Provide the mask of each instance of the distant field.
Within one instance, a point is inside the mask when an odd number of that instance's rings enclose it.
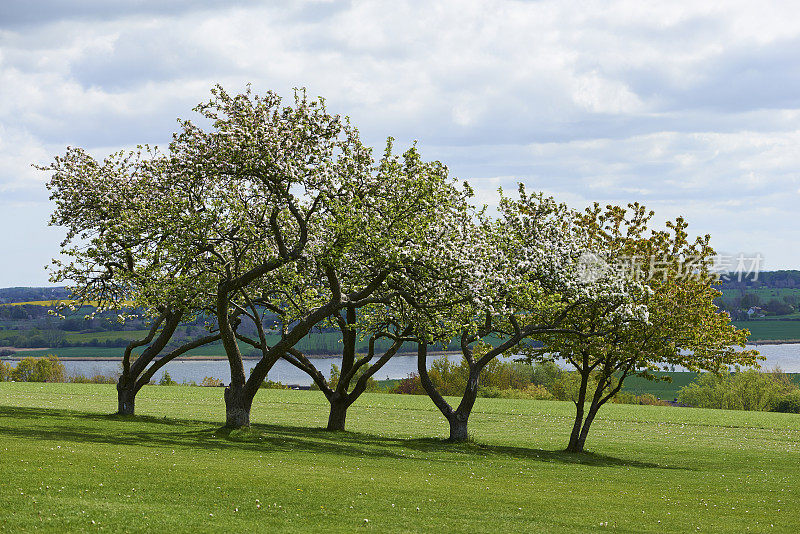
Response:
[[[114,340],[120,338],[131,340],[144,338],[148,335],[148,330],[135,330],[131,331],[107,331],[92,333],[66,332],[66,340],[71,343],[86,342],[96,339],[101,342],[108,340]]]
[[[254,401],[251,430],[228,433],[220,429],[224,409],[220,388],[144,387],[136,403],[140,417],[124,419],[106,415],[116,408],[114,386],[0,383],[0,530],[171,532],[377,532],[590,532],[608,530],[624,532],[800,532],[800,415],[614,405],[600,411],[586,446],[595,453],[579,456],[563,453],[574,407],[569,402],[478,399],[470,422],[475,442],[455,446],[445,443],[446,423],[427,397],[366,394],[350,408],[347,433],[329,433],[320,429],[327,417],[326,402],[320,392],[261,390]]]
[[[84,357],[107,358],[121,358],[124,350],[123,348],[115,347],[68,347],[64,348],[51,348],[36,350],[30,350],[23,352],[18,352],[14,357],[38,357],[53,354],[59,357]]]
[[[78,303],[74,300],[44,300],[42,301],[31,301],[19,302],[4,304],[10,306],[31,305],[44,306],[54,308],[61,305],[68,305]],[[90,302],[84,303],[84,306],[90,306],[95,307],[99,304],[95,301],[96,302]]]
[[[638,395],[647,394],[651,394],[662,399],[671,400],[677,397],[678,391],[690,383],[698,375],[693,372],[672,372],[670,373],[661,373],[661,375],[666,375],[672,378],[671,382],[659,380],[650,381],[636,376],[630,377],[625,380],[623,387],[624,392]]]
[[[296,348],[309,354],[335,354],[341,351],[340,334],[336,332],[313,333],[297,343]],[[68,342],[74,343],[79,342],[86,343],[96,339],[101,342],[109,339],[113,340],[118,338],[131,339],[139,339],[147,335],[147,331],[143,330],[136,331],[114,331],[94,333],[68,333],[66,337]],[[62,349],[56,348],[43,351],[61,356],[90,356],[107,357],[107,349],[94,347],[76,348],[72,347]],[[188,355],[201,356],[224,356],[225,352],[220,343],[216,343],[201,347],[189,352]],[[254,351],[253,347],[240,341],[240,350],[246,355]],[[391,344],[387,341],[382,340],[376,343],[376,350],[386,350]],[[267,337],[269,345],[278,342],[281,337],[277,334],[268,334]],[[368,343],[360,340],[357,344],[357,350],[365,353],[368,349]],[[407,351],[416,350],[417,347],[407,344],[402,348]],[[117,353],[121,353],[122,348],[116,348]],[[82,354],[76,354],[77,350]]]
[[[773,298],[777,298],[781,299],[786,295],[800,296],[800,288],[760,288],[756,289],[748,288],[744,290],[736,289],[728,289],[722,290],[724,297],[737,297],[741,296],[745,293],[757,294],[762,300],[767,301]]]
[[[751,331],[748,339],[751,341],[768,340],[800,340],[800,321],[762,320],[755,320],[753,321],[738,321],[734,322],[737,328],[747,329]]]

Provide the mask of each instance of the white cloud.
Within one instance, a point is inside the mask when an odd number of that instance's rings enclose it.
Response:
[[[32,187],[41,188],[46,180],[45,174],[32,167],[31,163],[39,161],[49,157],[48,150],[33,137],[25,132],[6,127],[0,123],[0,196],[0,206],[3,206],[15,191]]]
[[[145,142],[163,145],[175,127],[175,117],[187,115],[217,81],[236,91],[253,81],[255,91],[273,89],[288,96],[292,87],[306,85],[312,94],[325,96],[332,110],[350,115],[370,143],[380,146],[387,135],[397,136],[399,146],[418,138],[426,156],[443,159],[460,178],[472,179],[482,198],[490,200],[497,186],[514,189],[515,177],[574,202],[643,200],[669,213],[689,209],[723,241],[734,242],[747,232],[785,257],[783,266],[800,265],[800,253],[779,244],[780,236],[792,236],[789,202],[798,201],[798,119],[800,115],[800,71],[796,51],[800,44],[799,9],[793,1],[668,2],[623,0],[570,3],[553,0],[533,2],[451,0],[434,4],[422,2],[297,2],[287,6],[246,1],[223,7],[215,2],[134,2],[116,10],[99,1],[66,10],[61,2],[13,3],[0,9],[0,202],[38,200],[44,222],[48,209],[40,177],[27,163],[47,161],[69,143],[98,151]],[[747,231],[739,225],[744,210],[759,222]]]

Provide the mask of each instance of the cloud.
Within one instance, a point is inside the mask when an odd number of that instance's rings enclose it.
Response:
[[[69,2],[58,0],[27,0],[23,2],[3,2],[0,6],[0,28],[35,27],[61,21],[95,23],[101,21],[112,20],[134,16],[175,16],[203,10],[223,9],[222,3],[211,0],[80,0]],[[228,0],[223,6],[227,8],[257,4],[256,0]]]
[[[215,2],[93,1],[5,2],[0,7],[0,138],[0,202],[37,202],[44,222],[48,209],[41,176],[31,171],[28,162],[45,162],[71,144],[97,151],[142,143],[166,144],[178,117],[192,117],[191,108],[209,96],[208,89],[217,82],[236,92],[250,81],[258,93],[270,88],[288,97],[293,87],[306,86],[313,95],[325,95],[331,110],[351,116],[368,142],[379,147],[388,134],[397,138],[399,147],[418,139],[426,157],[442,159],[459,178],[470,179],[488,202],[497,186],[512,187],[517,179],[576,202],[643,200],[670,214],[689,208],[723,240],[734,243],[744,231],[742,209],[770,233],[760,243],[773,243],[786,265],[800,265],[800,255],[776,244],[780,235],[791,235],[788,203],[797,201],[797,147],[800,112],[800,69],[794,52],[800,45],[794,2],[697,2],[585,1],[579,5],[553,0],[530,2],[497,1],[391,2]]]

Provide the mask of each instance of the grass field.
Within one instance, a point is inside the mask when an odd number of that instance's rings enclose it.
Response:
[[[29,350],[24,352],[20,352],[15,355],[17,357],[41,357],[52,354],[61,358],[70,357],[118,358],[122,358],[124,348],[114,347],[65,347],[63,348],[52,348],[37,350]]]
[[[749,341],[775,340],[800,340],[800,321],[764,320],[754,320],[752,321],[737,321],[733,323],[737,328],[748,329],[750,332]]]
[[[334,332],[313,333],[296,344],[297,349],[309,354],[335,354],[341,351],[341,334]],[[54,354],[60,357],[121,357],[125,348],[117,347],[66,347],[62,348],[51,348],[28,352],[26,355],[35,356],[42,356],[46,354]],[[109,339],[123,338],[128,339],[138,339],[146,335],[146,331],[110,331],[95,333],[81,333],[73,332],[67,333],[66,338],[70,343],[81,342],[85,343],[97,338],[101,342]],[[225,352],[221,343],[213,343],[191,351],[186,355],[193,356],[216,356],[225,357]],[[376,352],[388,349],[390,342],[380,339],[376,344]],[[247,355],[254,351],[253,347],[243,342],[238,343],[243,354]],[[358,341],[357,350],[365,353],[368,349],[368,341]],[[273,344],[279,341],[279,334],[267,334],[268,343]],[[410,344],[405,344],[402,350],[409,351],[415,351],[417,346]]]
[[[772,299],[781,299],[785,296],[800,296],[800,288],[748,288],[743,291],[739,289],[728,289],[722,290],[723,294],[723,297],[741,297],[745,293],[757,294],[761,300],[766,302]]]
[[[669,373],[658,373],[661,375],[667,375],[673,378],[671,382],[659,380],[648,380],[640,377],[634,376],[626,378],[623,387],[623,391],[627,393],[631,393],[636,395],[651,394],[662,399],[671,400],[677,397],[679,390],[691,383],[697,375],[695,372],[673,372]]]
[[[376,532],[576,532],[611,530],[626,532],[800,532],[800,415],[614,405],[603,409],[587,444],[594,454],[576,456],[562,453],[573,407],[563,402],[478,399],[471,423],[475,442],[456,446],[440,441],[446,434],[445,422],[426,397],[366,394],[351,409],[348,419],[349,432],[331,434],[319,429],[326,421],[325,401],[319,392],[262,390],[255,400],[251,430],[228,433],[218,427],[224,415],[220,388],[145,387],[136,403],[140,417],[128,420],[106,415],[115,408],[114,386],[0,383],[0,531],[205,531]]]
[[[114,340],[121,338],[130,340],[141,339],[145,338],[148,334],[148,330],[133,330],[129,331],[114,331],[92,332],[65,332],[66,340],[71,343],[85,342],[89,342],[95,339],[102,342],[108,340]]]
[[[3,304],[9,306],[33,305],[42,306],[53,308],[64,305],[70,305],[77,304],[78,301],[67,299],[61,300],[55,299],[57,300],[50,300],[30,301],[18,302]],[[91,301],[83,304],[80,308],[95,307],[98,305],[98,301]],[[124,304],[131,305],[130,301]]]

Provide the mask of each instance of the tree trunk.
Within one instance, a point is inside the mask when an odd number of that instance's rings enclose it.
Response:
[[[584,450],[585,437],[581,438],[579,433],[573,432],[573,434],[571,435],[569,443],[566,449],[566,452],[575,453],[582,453]]]
[[[449,441],[454,442],[464,442],[468,440],[468,414],[464,415],[454,411],[448,419],[450,426],[450,432]]]
[[[586,439],[591,425],[600,407],[600,406],[593,403],[590,407],[589,411],[585,420],[578,439],[577,446],[578,450],[574,452],[583,452]]]
[[[348,405],[345,399],[336,393],[331,397],[330,406],[329,418],[327,426],[327,430],[332,431],[344,431]]]
[[[582,424],[582,414],[576,417],[572,432],[570,438],[569,443],[566,449],[566,452],[571,452],[575,453],[583,451],[582,443],[580,440],[580,432]]]
[[[135,385],[127,381],[123,382],[122,376],[117,384],[118,398],[118,415],[134,415],[135,405],[135,398],[136,392]]]
[[[588,387],[589,373],[581,373],[581,383],[578,396],[576,403],[576,415],[568,446],[567,445],[566,452],[583,452],[582,442],[580,442],[580,437],[583,423],[586,398],[586,394]]]
[[[249,427],[250,423],[250,411],[252,400],[247,398],[243,386],[239,386],[229,385],[224,392],[224,396],[226,407],[226,427],[235,429],[238,428]]]

